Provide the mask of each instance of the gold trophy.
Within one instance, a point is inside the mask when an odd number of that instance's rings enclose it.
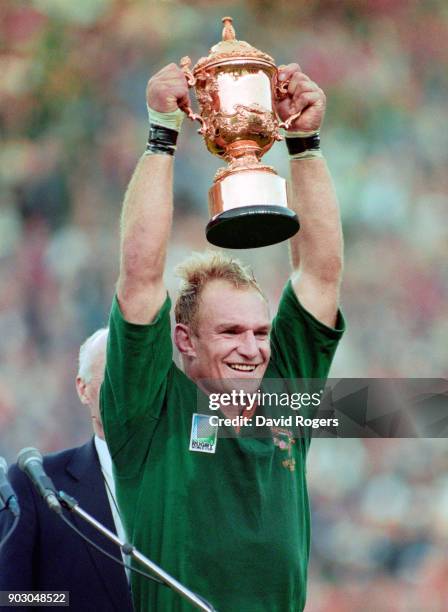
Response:
[[[279,133],[280,128],[287,129],[300,113],[291,116],[284,122],[280,121],[274,109],[274,102],[287,96],[288,81],[279,82],[277,68],[272,58],[243,41],[236,40],[231,17],[224,17],[223,40],[214,46],[207,57],[201,58],[192,70],[190,57],[183,57],[179,65],[185,73],[189,87],[194,87],[201,114],[195,114],[189,106],[183,108],[188,117],[201,123],[201,128],[197,131],[203,135],[208,151],[228,161],[227,167],[218,169],[209,192],[209,209],[211,217],[206,229],[206,236],[209,242],[217,246],[236,249],[261,247],[280,242],[293,236],[299,230],[299,222],[296,214],[287,207],[286,181],[271,167],[261,163],[261,158],[272,146],[275,141],[284,139]]]

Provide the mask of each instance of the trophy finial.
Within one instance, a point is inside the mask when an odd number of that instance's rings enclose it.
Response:
[[[224,26],[222,34],[222,40],[224,41],[235,40],[235,31],[232,25],[233,19],[233,18],[228,16],[222,18],[222,23],[223,21]]]

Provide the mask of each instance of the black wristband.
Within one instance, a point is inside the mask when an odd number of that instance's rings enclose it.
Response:
[[[164,154],[171,155],[173,156],[176,150],[176,146],[178,135],[178,131],[166,127],[154,124],[150,124],[149,136],[146,151],[147,153]]]
[[[300,137],[295,136],[293,137],[285,137],[287,147],[288,149],[289,155],[296,155],[304,152],[310,150],[315,151],[320,150],[320,136],[318,131],[316,134],[310,136]]]

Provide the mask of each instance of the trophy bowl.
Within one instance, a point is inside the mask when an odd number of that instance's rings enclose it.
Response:
[[[278,84],[278,71],[272,58],[243,41],[236,40],[231,17],[224,17],[223,41],[212,47],[209,56],[200,59],[192,70],[190,57],[183,57],[180,63],[190,87],[194,87],[201,114],[194,114],[189,106],[183,108],[189,117],[202,123],[199,133],[203,135],[208,150],[213,154],[224,159],[229,165],[218,170],[209,193],[209,210],[211,217],[206,229],[207,240],[217,246],[236,249],[261,247],[280,242],[293,236],[299,229],[297,214],[288,208],[286,182],[272,167],[262,164],[260,159],[272,146],[276,140],[282,140],[278,129],[288,127],[299,114],[293,116],[283,123],[276,116],[274,101],[286,95],[288,83]]]

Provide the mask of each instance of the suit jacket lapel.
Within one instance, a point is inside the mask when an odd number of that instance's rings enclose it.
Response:
[[[116,532],[99,460],[93,440],[78,449],[73,455],[71,460],[66,467],[67,472],[77,481],[77,493],[76,497],[81,507],[111,531]],[[130,592],[124,569],[84,541],[95,567],[98,572],[113,603],[113,607],[121,612],[130,609]],[[71,515],[77,526],[83,533],[109,553],[121,559],[120,549],[113,543],[78,516]]]

